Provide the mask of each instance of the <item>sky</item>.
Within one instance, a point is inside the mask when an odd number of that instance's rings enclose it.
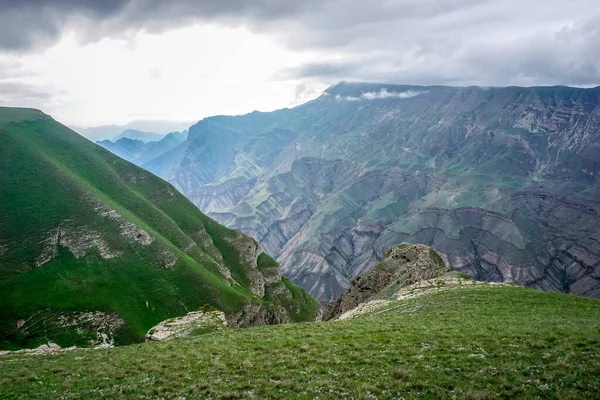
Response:
[[[294,106],[314,98],[329,86],[343,80],[407,84],[465,86],[547,85],[600,86],[600,0],[307,0],[294,2],[283,0],[0,0],[0,105],[39,108],[64,123],[85,127],[108,124],[125,124],[133,120],[194,121],[215,114],[243,114],[254,110],[265,111]]]

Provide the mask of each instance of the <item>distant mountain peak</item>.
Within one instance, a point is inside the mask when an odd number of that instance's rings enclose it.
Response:
[[[151,132],[140,131],[135,129],[127,129],[120,133],[114,140],[118,140],[123,138],[127,138],[142,141],[146,143],[159,141],[164,138],[167,134],[162,134]]]

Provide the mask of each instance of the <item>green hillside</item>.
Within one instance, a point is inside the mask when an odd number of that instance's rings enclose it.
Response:
[[[208,303],[247,324],[256,315],[248,315],[248,302],[256,303],[263,320],[282,322],[313,318],[319,305],[302,290],[281,279],[278,267],[265,273],[256,266],[261,249],[254,240],[220,225],[202,213],[168,183],[97,146],[39,111],[26,109],[0,108],[0,278],[0,349],[33,347],[51,340],[62,346],[107,343],[124,344],[142,340],[147,329],[167,318],[184,314]]]
[[[428,398],[489,399],[506,398],[597,398],[600,394],[600,300],[506,286],[482,285],[444,291],[390,303],[384,308],[351,320],[265,327],[228,331],[191,338],[129,346],[107,350],[79,351],[41,356],[26,356],[15,354],[0,356],[0,397],[29,399],[206,398],[357,399]]]

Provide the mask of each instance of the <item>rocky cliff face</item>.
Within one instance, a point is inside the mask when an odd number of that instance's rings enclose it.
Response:
[[[378,264],[369,272],[354,279],[347,290],[335,300],[331,301],[325,310],[323,316],[323,320],[329,320],[355,308],[360,304],[376,297],[387,298],[399,289],[420,281],[436,278],[441,276],[450,271],[441,258],[432,248],[419,244],[400,244],[390,248],[386,255],[385,259]]]
[[[324,303],[343,292],[352,280],[383,258],[385,249],[397,242],[426,243],[434,248],[457,270],[479,279],[513,282],[542,289],[594,296],[600,296],[600,220],[598,216],[600,189],[600,88],[584,89],[561,87],[517,88],[429,87],[364,84],[339,84],[327,90],[320,98],[296,108],[242,116],[207,118],[192,127],[187,141],[146,168],[167,179],[214,218],[257,239],[266,251],[276,256],[284,273]],[[384,89],[392,96],[375,96]]]

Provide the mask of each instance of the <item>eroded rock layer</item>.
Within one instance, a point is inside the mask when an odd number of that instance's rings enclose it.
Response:
[[[243,116],[206,118],[192,127],[186,142],[144,167],[168,180],[214,218],[257,239],[265,251],[276,256],[285,273],[324,303],[343,292],[351,280],[383,258],[385,250],[397,242],[425,243],[436,249],[454,269],[488,281],[510,281],[544,290],[568,292],[590,296],[600,296],[600,222],[598,211],[600,195],[600,88],[537,87],[531,88],[428,87],[395,85],[342,83],[329,88],[320,98],[298,107],[267,113],[253,113]],[[385,91],[396,94],[383,99],[365,94]]]

